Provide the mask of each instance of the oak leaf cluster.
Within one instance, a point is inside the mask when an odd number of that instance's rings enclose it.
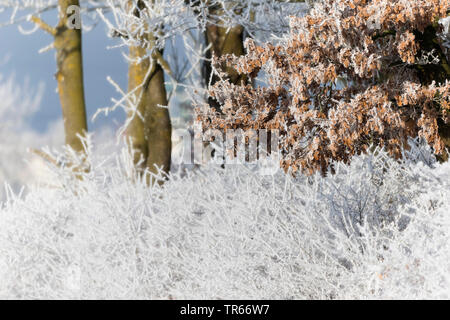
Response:
[[[205,130],[211,128],[225,131],[232,129],[279,129],[281,157],[281,165],[285,170],[313,172],[320,170],[325,173],[330,167],[332,161],[349,162],[353,156],[367,151],[371,145],[383,146],[392,157],[400,158],[408,136],[420,136],[425,138],[436,154],[444,154],[446,146],[442,137],[442,127],[448,126],[450,105],[450,73],[448,49],[443,47],[442,26],[439,21],[447,16],[450,8],[450,0],[319,0],[306,16],[291,18],[289,34],[279,42],[260,45],[250,39],[245,42],[247,55],[239,57],[230,55],[213,60],[219,74],[226,67],[232,66],[251,80],[264,73],[265,85],[255,86],[248,83],[232,84],[223,72],[224,79],[210,87],[210,95],[220,103],[221,111],[206,105],[197,109],[197,116]]]

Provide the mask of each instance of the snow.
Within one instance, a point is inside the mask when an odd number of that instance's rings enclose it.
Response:
[[[125,149],[117,156],[107,158],[93,154],[88,158],[92,169],[81,181],[65,169],[53,168],[55,177],[51,185],[35,187],[24,197],[10,195],[0,212],[0,298],[26,298],[139,299],[143,298],[180,299],[308,299],[449,298],[450,244],[449,213],[450,205],[450,163],[436,164],[429,149],[416,143],[403,162],[391,160],[381,149],[354,159],[351,165],[336,164],[336,174],[328,177],[289,176],[280,170],[273,175],[262,175],[258,164],[219,166],[210,164],[188,173],[176,173],[162,186],[146,187],[133,175],[132,162]]]

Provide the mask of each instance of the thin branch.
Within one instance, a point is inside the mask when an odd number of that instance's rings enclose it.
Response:
[[[54,165],[56,167],[61,167],[61,165],[55,158],[48,154],[40,150],[35,149],[30,147],[29,152]]]
[[[380,38],[381,38],[391,35],[395,35],[396,33],[396,31],[394,30],[387,30],[380,33],[376,34],[372,37],[372,41],[373,39],[374,41]]]
[[[36,16],[31,16],[28,20],[34,23],[41,29],[45,31],[53,36],[55,36],[57,32],[55,28],[53,27],[52,27],[43,21],[43,20]]]
[[[153,55],[155,59],[166,72],[171,78],[174,78],[173,73],[168,62],[164,59],[159,50],[155,50]]]

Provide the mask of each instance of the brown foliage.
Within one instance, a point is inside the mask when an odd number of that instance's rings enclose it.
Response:
[[[447,16],[450,5],[450,0],[329,0],[318,2],[307,16],[291,18],[291,33],[279,43],[259,46],[251,40],[246,41],[247,55],[240,57],[230,55],[214,60],[219,70],[225,66],[232,66],[240,73],[255,78],[262,69],[266,73],[267,85],[255,87],[244,83],[237,85],[225,80],[220,81],[210,88],[210,94],[221,104],[221,113],[206,105],[197,109],[197,115],[204,128],[229,129],[278,129],[280,133],[280,147],[282,151],[282,167],[296,172],[301,169],[311,173],[317,170],[326,171],[332,160],[349,162],[353,155],[366,151],[371,144],[383,146],[395,157],[400,157],[407,136],[423,136],[439,155],[446,151],[438,130],[438,122],[448,125],[450,102],[450,69],[445,51],[439,44],[440,26],[437,19]],[[431,61],[423,57],[430,55],[438,58]]]

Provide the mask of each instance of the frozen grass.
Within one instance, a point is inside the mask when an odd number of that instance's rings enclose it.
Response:
[[[450,184],[450,163],[436,164],[427,148],[415,145],[405,161],[399,163],[387,158],[383,151],[377,150],[372,154],[356,157],[351,165],[336,164],[336,174],[325,178],[319,176],[291,178],[280,171],[274,175],[262,175],[258,165],[220,167],[209,165],[183,176],[175,173],[163,187],[147,188],[134,179],[129,157],[125,151],[117,158],[90,157],[92,169],[81,182],[65,170],[55,168],[53,185],[36,188],[22,199],[11,195],[0,211],[0,298],[93,298],[230,299],[248,298],[261,299],[307,299],[450,298],[449,280],[450,262]]]

